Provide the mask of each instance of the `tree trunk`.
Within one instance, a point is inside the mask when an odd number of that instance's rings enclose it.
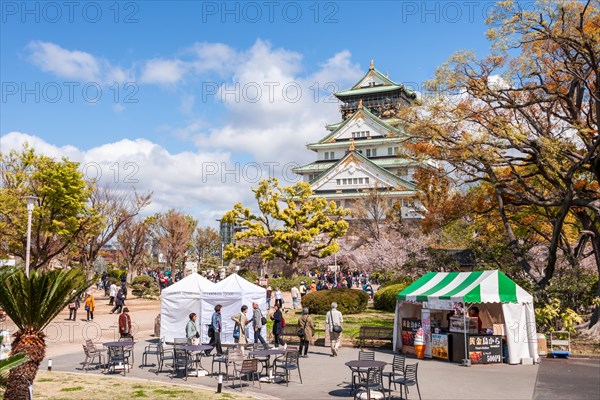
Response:
[[[29,361],[11,370],[10,372],[4,397],[5,400],[29,400],[29,386],[33,383],[39,367],[45,355],[45,342],[43,333],[33,334],[24,334],[20,331],[16,334],[11,353],[12,355],[24,352]]]

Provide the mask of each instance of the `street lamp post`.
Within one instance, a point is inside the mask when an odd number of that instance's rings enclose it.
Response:
[[[31,234],[32,215],[35,205],[39,199],[38,197],[34,196],[25,196],[27,207],[28,220],[27,225],[27,238],[25,266],[26,268],[26,275],[29,279],[30,261]]]

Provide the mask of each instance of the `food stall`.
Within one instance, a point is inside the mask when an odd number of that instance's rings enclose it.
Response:
[[[532,296],[501,272],[497,271],[488,271],[436,273],[430,272],[399,293],[397,297],[394,331],[394,350],[406,353],[414,353],[414,331],[421,328],[425,344],[424,356],[428,358],[439,358],[468,365],[482,363],[501,363],[505,359],[511,364],[529,363],[538,360],[534,313]]]

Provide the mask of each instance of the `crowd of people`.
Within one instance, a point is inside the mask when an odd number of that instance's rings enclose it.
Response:
[[[248,334],[251,329],[253,338],[255,344],[261,343],[267,349],[272,348],[262,335],[262,328],[267,325],[267,320],[260,309],[257,303],[253,302],[251,313],[247,305],[242,306],[239,313],[231,314],[230,319],[235,323],[233,333],[235,343],[243,345],[251,342]],[[343,329],[343,317],[341,312],[337,310],[337,303],[333,302],[330,310],[326,316],[326,329],[330,334],[332,358],[337,356],[341,345],[341,333]],[[302,315],[296,324],[297,334],[300,340],[299,355],[307,359],[309,346],[313,341],[315,329],[313,320],[309,313],[309,309],[305,307],[302,311]],[[221,338],[223,326],[222,318],[222,305],[216,304],[208,330],[209,344],[214,347],[206,352],[208,356],[214,349],[217,356],[221,356],[223,352]],[[268,315],[273,322],[272,330],[273,340],[272,347],[277,348],[282,347],[287,349],[287,345],[282,338],[282,334],[285,321],[279,302],[275,302],[273,306],[273,312]],[[185,329],[185,334],[189,344],[199,344],[200,336],[197,324],[197,313],[191,313]]]

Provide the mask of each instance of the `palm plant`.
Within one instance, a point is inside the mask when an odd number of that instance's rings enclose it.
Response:
[[[10,371],[4,398],[14,400],[28,399],[29,393],[28,388],[35,378],[38,368],[45,356],[46,347],[44,329],[74,298],[84,292],[93,282],[86,280],[86,274],[80,269],[64,269],[44,271],[32,270],[28,279],[23,268],[17,268],[0,273],[0,305],[18,328],[12,344],[12,354],[23,352],[29,360]]]
[[[15,368],[24,363],[28,360],[23,353],[17,353],[19,354],[12,355],[8,358],[0,361],[0,388],[6,387],[7,381],[8,376],[11,369]]]

